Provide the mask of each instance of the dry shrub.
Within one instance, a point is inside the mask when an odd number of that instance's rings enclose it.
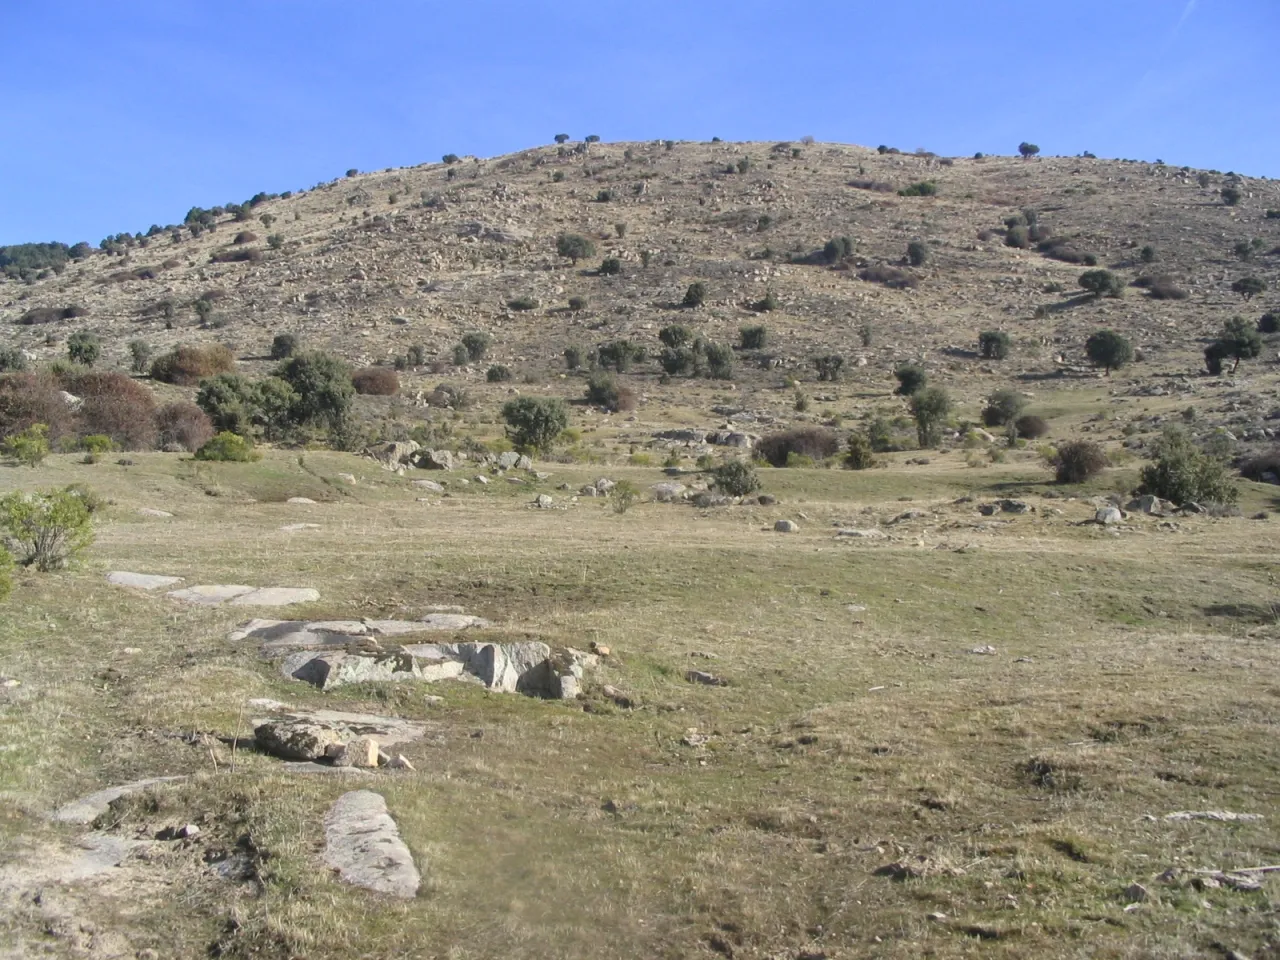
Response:
[[[1037,439],[1049,434],[1049,425],[1042,417],[1035,415],[1025,415],[1018,418],[1015,422],[1015,426],[1018,436],[1025,439]]]
[[[391,396],[397,394],[400,386],[397,374],[388,367],[366,367],[355,371],[352,375],[352,381],[357,393],[362,395]]]
[[[234,236],[233,241],[233,245],[240,245],[254,242],[258,240],[258,236],[254,233],[250,231],[241,231]]]
[[[151,373],[152,378],[164,382],[184,386],[197,384],[200,380],[233,370],[235,365],[234,357],[228,348],[219,344],[196,346],[180,346],[156,359],[152,364]]]
[[[789,457],[793,454],[819,460],[832,456],[838,451],[840,445],[837,436],[831,431],[816,427],[791,429],[764,436],[756,445],[756,454],[775,467],[786,467]]]
[[[848,182],[848,186],[858,189],[876,192],[889,193],[895,192],[895,187],[890,183],[868,179],[856,179]]]
[[[1071,264],[1095,265],[1098,259],[1096,255],[1080,248],[1074,244],[1072,238],[1063,236],[1046,240],[1038,244],[1038,250],[1047,257]]]
[[[169,450],[179,448],[191,452],[196,451],[214,436],[213,424],[207,414],[192,402],[180,401],[167,404],[156,411],[154,419],[157,433],[157,444],[162,449]]]
[[[120,448],[126,450],[149,449],[155,445],[156,431],[154,420],[155,406],[153,394],[149,389],[124,374],[113,372],[91,372],[64,379],[65,389],[81,398],[78,429],[81,436],[106,435]]]
[[[224,299],[227,295],[227,291],[222,288],[212,288],[204,292],[196,299],[212,303]]]
[[[1186,290],[1181,288],[1168,276],[1158,276],[1150,278],[1140,278],[1135,282],[1135,286],[1145,286],[1150,298],[1158,300],[1185,300],[1190,296]]]
[[[0,438],[24,431],[38,422],[47,426],[49,441],[56,441],[75,432],[75,414],[62,395],[62,388],[52,376],[44,373],[19,372],[0,376]]]
[[[1276,478],[1280,478],[1280,448],[1251,458],[1240,464],[1240,471],[1243,476],[1256,482],[1276,482]]]
[[[614,410],[621,412],[631,412],[638,408],[638,396],[632,387],[624,385],[619,385],[617,391],[617,396]]]
[[[72,319],[86,315],[87,311],[82,307],[73,305],[68,307],[58,308],[51,307],[35,308],[27,311],[18,318],[17,323],[23,325],[36,325],[55,322],[66,319]]]
[[[257,262],[263,259],[263,254],[258,248],[245,248],[239,249],[230,249],[217,252],[211,255],[211,263]]]
[[[879,283],[893,289],[915,288],[918,284],[918,280],[914,275],[902,269],[885,264],[869,266],[860,271],[858,275],[860,279],[865,281]]]
[[[1095,442],[1087,440],[1075,440],[1064,443],[1058,447],[1057,452],[1051,463],[1059,483],[1081,483],[1099,474],[1108,464],[1105,452],[1101,446]]]

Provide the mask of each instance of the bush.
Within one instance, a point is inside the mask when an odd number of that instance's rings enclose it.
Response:
[[[1220,194],[1224,204],[1228,206],[1234,206],[1238,204],[1243,196],[1240,190],[1231,186],[1222,188]]]
[[[12,546],[16,546],[18,562],[45,572],[65,567],[93,542],[92,521],[86,499],[69,487],[44,493],[12,493],[0,499],[0,530],[5,532]]]
[[[613,276],[622,274],[622,263],[620,259],[616,257],[610,257],[603,260],[597,272],[602,276]]]
[[[1134,355],[1132,346],[1128,340],[1113,330],[1105,329],[1092,334],[1086,342],[1085,352],[1092,365],[1104,367],[1107,375],[1114,369],[1120,369],[1131,361]]]
[[[1092,294],[1096,299],[1105,296],[1116,298],[1123,296],[1124,282],[1119,276],[1105,269],[1089,270],[1080,276],[1079,283],[1080,287]]]
[[[47,428],[49,439],[55,442],[75,431],[75,413],[64,398],[60,384],[50,374],[14,373],[0,376],[0,439],[25,430],[37,423],[42,424]]]
[[[624,513],[639,500],[640,492],[638,488],[632,481],[623,479],[616,482],[608,492],[607,496],[611,507],[615,513],[620,514]]]
[[[84,435],[101,434],[109,437],[121,450],[145,450],[154,446],[156,434],[154,422],[155,402],[153,393],[146,387],[124,374],[114,372],[92,373],[67,378],[65,388],[82,399],[79,409],[79,434]]]
[[[764,298],[752,304],[752,309],[758,312],[771,312],[779,309],[780,303],[771,289],[766,294]]]
[[[741,347],[745,350],[759,350],[765,348],[768,336],[766,327],[762,325],[743,326],[739,330]]]
[[[234,374],[223,374],[202,382],[195,401],[211,419],[215,430],[233,432],[247,437],[256,431],[261,432],[269,439],[279,439],[291,426],[296,395],[288,384],[274,377],[254,382]]]
[[[80,448],[85,451],[86,455],[83,462],[87,464],[97,463],[101,455],[112,452],[115,448],[115,444],[108,436],[97,434],[80,437]]]
[[[659,363],[666,374],[672,376],[687,374],[697,375],[701,373],[705,365],[706,356],[704,350],[704,344],[700,341],[695,341],[694,345],[675,348],[664,348],[659,357]]]
[[[260,459],[261,455],[253,449],[251,441],[241,435],[227,431],[220,432],[196,450],[195,455],[196,460],[227,462],[252,462]]]
[[[1257,323],[1257,329],[1260,334],[1274,334],[1280,331],[1280,313],[1268,312],[1260,317]],[[1,364],[0,369],[4,369]]]
[[[99,358],[101,354],[101,348],[99,340],[94,334],[84,331],[78,331],[70,335],[67,341],[67,348],[68,358],[71,362],[90,368]]]
[[[1006,245],[1012,247],[1020,249],[1027,249],[1030,245],[1030,237],[1029,228],[1023,225],[1017,225],[1007,229],[1005,240]]]
[[[12,434],[0,442],[0,453],[25,465],[33,468],[39,465],[50,452],[48,437],[48,430],[45,424],[35,423],[20,432]]]
[[[271,360],[283,360],[292,356],[302,348],[299,336],[292,333],[281,333],[274,336],[269,353]]]
[[[320,351],[314,351],[293,355],[279,369],[276,375],[291,387],[295,396],[291,415],[294,422],[326,421],[332,430],[338,428],[346,418],[355,391],[350,372],[346,364],[336,356]]]
[[[848,236],[840,236],[827,241],[821,252],[820,259],[827,264],[835,264],[852,255],[855,244]]]
[[[1228,478],[1223,464],[1197,448],[1185,431],[1177,427],[1168,427],[1154,449],[1156,460],[1142,470],[1140,493],[1153,495],[1181,504],[1194,501],[1221,504],[1234,503],[1238,496],[1238,491]]]
[[[580,347],[570,345],[565,348],[563,353],[566,369],[572,371],[580,368],[583,360],[583,352]]]
[[[1039,242],[1037,248],[1044,256],[1066,263],[1093,266],[1098,262],[1097,254],[1083,250],[1074,245],[1071,237],[1058,237]]]
[[[1037,439],[1048,434],[1050,425],[1042,418],[1035,415],[1025,415],[1017,418],[1015,422],[1015,427],[1018,437],[1026,439]]]
[[[255,242],[259,239],[256,234],[250,231],[239,231],[234,237],[232,241],[234,245],[242,245],[248,243]]]
[[[579,260],[594,256],[596,251],[594,243],[587,237],[577,234],[563,234],[557,238],[557,251],[560,256],[571,259],[575,267]]]
[[[1240,471],[1243,476],[1256,482],[1265,482],[1276,483],[1276,478],[1280,478],[1280,449],[1273,449],[1272,451],[1250,458],[1240,465]]]
[[[707,296],[707,289],[704,283],[697,281],[689,285],[683,298],[682,305],[687,308],[696,308],[701,306],[705,303]]]
[[[988,397],[987,404],[982,413],[983,423],[988,426],[1003,426],[1016,422],[1025,406],[1025,400],[1016,390],[1005,388],[994,392]]]
[[[1249,323],[1245,318],[1238,316],[1226,321],[1218,338],[1210,348],[1219,360],[1233,359],[1232,373],[1236,370],[1241,360],[1255,358],[1261,353],[1262,339],[1256,325]]]
[[[844,363],[844,358],[837,354],[829,354],[815,358],[814,362],[820,381],[831,382],[837,381]]]
[[[918,283],[918,279],[908,272],[893,266],[883,264],[869,266],[859,272],[858,277],[863,281],[879,283],[892,289],[908,289],[916,287]]]
[[[256,262],[262,261],[263,255],[259,248],[227,249],[213,253],[210,257],[210,262],[219,263]]]
[[[585,394],[587,401],[592,404],[603,407],[612,412],[624,411],[634,409],[636,402],[634,392],[627,387],[619,385],[613,376],[603,371],[596,371],[588,378]]]
[[[847,440],[847,450],[843,464],[846,469],[858,470],[869,469],[875,465],[875,461],[871,442],[868,436],[858,433],[854,433]]]
[[[144,374],[149,370],[154,352],[151,345],[141,340],[134,340],[129,343],[129,347],[131,359],[131,370],[137,374]]]
[[[930,197],[936,195],[937,191],[937,185],[932,181],[922,181],[911,185],[898,191],[899,196],[906,197]]]
[[[1157,249],[1152,245],[1149,244],[1142,247],[1140,253],[1140,258],[1143,263],[1152,263],[1159,259]]]
[[[917,365],[904,365],[895,370],[895,376],[900,385],[895,389],[894,394],[902,396],[910,396],[927,386],[927,375],[924,369]]]
[[[506,434],[517,447],[530,450],[548,450],[568,425],[568,415],[564,403],[558,398],[519,397],[504,404],[501,413],[507,427]]]
[[[927,262],[929,255],[928,246],[923,241],[917,240],[913,240],[908,244],[907,253],[908,260],[911,265],[917,267],[922,266]]]
[[[534,310],[539,307],[539,301],[533,297],[523,296],[506,301],[508,308],[517,312],[525,312]]]
[[[491,344],[491,339],[489,335],[482,332],[475,331],[465,334],[461,339],[461,345],[465,348],[468,359],[472,362],[478,362],[484,359]]]
[[[1011,344],[1011,339],[1008,334],[1001,331],[990,330],[979,333],[979,348],[981,356],[985,359],[1002,360],[1007,358]]]
[[[1019,152],[1022,157],[1026,159],[1033,157],[1039,153],[1041,149],[1036,145],[1028,142],[1024,142],[1019,145]]]
[[[452,354],[452,363],[456,366],[466,366],[470,361],[470,357],[466,347],[461,344],[459,344],[454,347]]]
[[[733,460],[711,470],[713,485],[724,494],[737,497],[746,496],[760,488],[758,473],[750,463],[739,460]]]
[[[642,346],[630,340],[620,340],[600,345],[597,349],[597,361],[601,367],[612,367],[619,373],[624,373],[629,370],[633,362],[643,362],[646,356],[646,352]]]
[[[214,429],[210,417],[196,404],[184,400],[163,405],[154,416],[158,444],[161,449],[170,449],[177,447],[190,452],[196,451],[214,436]]]
[[[25,371],[28,365],[25,355],[21,349],[17,347],[0,348],[0,373]]]
[[[1256,277],[1250,276],[1239,279],[1233,283],[1231,289],[1248,302],[1255,296],[1264,292],[1267,288],[1266,282]]]
[[[486,372],[486,381],[492,383],[507,382],[511,380],[513,376],[512,372],[508,366],[497,364],[490,366]]]
[[[568,306],[571,311],[578,312],[587,309],[589,304],[587,298],[582,296],[574,296],[569,298],[568,302]]]
[[[386,367],[372,366],[359,369],[352,374],[352,383],[356,393],[360,395],[387,396],[393,396],[399,392],[400,386],[398,377],[394,370]]]
[[[1050,462],[1058,483],[1081,483],[1099,474],[1109,464],[1105,452],[1098,443],[1088,440],[1074,440],[1063,443],[1059,446]]]
[[[839,451],[839,440],[832,431],[818,427],[805,427],[769,434],[762,438],[755,446],[755,455],[775,467],[785,467],[793,456],[805,457],[815,461],[833,456]]]
[[[912,414],[916,421],[918,442],[921,448],[934,446],[939,442],[941,427],[950,411],[950,401],[946,392],[940,388],[926,387],[911,395],[910,405]]]
[[[87,311],[82,307],[73,305],[68,307],[58,308],[34,308],[23,313],[16,322],[21,325],[37,325],[77,318],[85,315]]]
[[[705,376],[713,379],[728,380],[733,379],[733,366],[734,358],[732,349],[726,345],[713,343],[706,343],[703,352],[706,364]]]
[[[659,340],[667,347],[675,349],[691,344],[696,340],[696,335],[690,327],[682,324],[670,324],[662,328],[658,334]]]
[[[1134,284],[1138,286],[1146,286],[1148,297],[1158,300],[1186,300],[1190,293],[1176,285],[1172,278],[1163,275],[1147,279],[1142,277]]]
[[[234,357],[228,348],[219,344],[198,346],[180,346],[156,359],[151,365],[151,377],[156,380],[182,386],[194,385],[204,379],[229,372],[235,368]]]

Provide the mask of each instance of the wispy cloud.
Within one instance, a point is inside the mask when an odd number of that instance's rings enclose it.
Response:
[[[1193,14],[1198,4],[1198,0],[1188,0],[1177,23],[1174,28],[1173,34],[1176,34]]]

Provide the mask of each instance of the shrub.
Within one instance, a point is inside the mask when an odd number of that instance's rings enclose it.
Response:
[[[1255,358],[1261,353],[1262,341],[1256,325],[1249,323],[1245,318],[1238,316],[1226,321],[1218,338],[1211,348],[1220,360],[1233,359],[1232,373],[1236,370],[1241,360]]]
[[[486,381],[492,383],[507,382],[511,380],[513,376],[512,372],[508,366],[497,364],[490,366],[486,372]]]
[[[372,366],[359,369],[352,374],[352,383],[357,394],[379,396],[392,396],[398,393],[400,388],[398,376],[392,369],[386,367]]]
[[[74,412],[65,399],[60,384],[51,375],[23,372],[0,376],[0,438],[23,431],[37,423],[47,426],[49,439],[55,442],[74,431]]]
[[[597,349],[597,361],[601,367],[612,367],[619,373],[624,373],[629,370],[633,362],[643,362],[646,356],[646,352],[643,347],[630,340],[620,340],[600,345]]]
[[[83,463],[90,464],[98,462],[99,457],[114,450],[115,445],[109,436],[97,434],[80,437],[80,448],[86,452]]]
[[[1050,425],[1042,418],[1035,415],[1023,415],[1014,422],[1018,437],[1029,439],[1037,439],[1048,434]]]
[[[100,434],[108,436],[122,450],[141,450],[151,448],[155,444],[154,396],[148,388],[124,374],[113,372],[96,373],[90,372],[66,379],[67,390],[82,398],[79,410],[79,432],[83,435]]]
[[[934,446],[939,442],[941,427],[950,410],[950,401],[946,392],[938,387],[926,387],[912,394],[910,404],[912,415],[916,419],[918,441],[921,448]]]
[[[1140,258],[1143,263],[1154,263],[1158,258],[1158,250],[1152,245],[1149,244],[1142,247],[1140,253]]]
[[[818,427],[804,427],[766,435],[755,445],[755,455],[775,467],[786,467],[791,458],[797,456],[808,458],[813,461],[825,459],[836,454],[840,445],[837,437],[832,431]]]
[[[4,601],[11,593],[13,582],[12,575],[15,564],[12,556],[4,546],[0,544],[0,602]]]
[[[99,340],[94,334],[84,331],[77,331],[68,337],[67,346],[68,359],[72,362],[90,368],[99,358],[101,354],[101,348]]]
[[[698,340],[691,346],[684,346],[676,348],[664,348],[659,357],[659,363],[666,374],[673,376],[689,373],[695,376],[702,372],[705,362],[704,344]]]
[[[1057,237],[1040,242],[1036,248],[1047,257],[1067,263],[1094,266],[1098,261],[1096,254],[1081,249],[1074,245],[1071,237]]]
[[[898,191],[899,196],[906,197],[930,197],[936,195],[937,191],[937,185],[932,181],[922,181],[911,185]]]
[[[250,231],[239,231],[234,237],[232,242],[235,246],[258,241],[258,236]]]
[[[1037,155],[1040,151],[1039,146],[1028,142],[1024,142],[1019,145],[1019,153],[1023,158],[1028,159]]]
[[[49,453],[48,429],[45,424],[35,423],[21,431],[10,435],[0,443],[0,453],[25,465],[33,468],[39,465]]]
[[[824,245],[821,255],[823,262],[830,264],[834,264],[852,255],[854,248],[854,242],[847,236],[841,236],[830,240]]]
[[[660,341],[669,348],[676,349],[694,342],[697,337],[691,328],[682,324],[670,324],[660,329],[658,336]]]
[[[1128,340],[1113,330],[1105,329],[1092,334],[1085,343],[1085,352],[1092,365],[1104,367],[1108,377],[1113,369],[1120,369],[1131,361],[1134,355],[1132,346]]]
[[[988,426],[1003,426],[1016,422],[1025,406],[1025,400],[1016,390],[1005,388],[994,392],[988,397],[987,404],[982,413],[983,422]]]
[[[899,268],[888,265],[882,264],[869,266],[859,272],[858,277],[863,281],[879,283],[892,289],[908,289],[916,287],[918,283],[918,279],[908,272]]]
[[[28,365],[25,355],[21,349],[17,347],[0,348],[0,373],[25,371]]]
[[[154,418],[157,435],[157,442],[161,449],[180,448],[192,453],[212,438],[214,431],[210,417],[195,403],[179,401],[164,405],[157,410]]]
[[[12,493],[0,499],[0,528],[18,550],[17,559],[23,564],[45,572],[65,567],[93,542],[92,520],[85,499],[69,488],[41,493]]]
[[[131,359],[131,370],[137,374],[144,374],[149,370],[154,352],[150,344],[140,340],[134,340],[129,343],[129,347]]]
[[[548,450],[568,425],[568,415],[564,403],[558,398],[519,397],[504,404],[501,413],[507,427],[506,434],[516,446],[523,449]]]
[[[554,141],[558,144],[562,144],[566,142],[570,139],[569,135],[564,133],[559,133],[554,136]]]
[[[234,374],[223,374],[202,382],[196,397],[196,403],[211,419],[214,427],[218,432],[227,431],[248,436],[256,430],[261,432],[269,439],[278,439],[292,424],[293,409],[296,399],[292,387],[275,377],[253,382]]]
[[[586,400],[591,404],[603,407],[612,412],[634,409],[635,400],[634,394],[628,387],[620,386],[613,376],[603,371],[595,371],[588,379],[585,391]]]
[[[523,296],[506,301],[508,308],[517,312],[523,312],[535,310],[539,307],[539,301],[533,297],[527,296]]]
[[[929,255],[928,246],[923,241],[917,240],[913,240],[908,244],[907,253],[907,257],[910,264],[917,267],[922,266],[927,262]]]
[[[461,345],[465,348],[468,359],[472,362],[478,362],[484,359],[491,344],[491,339],[489,335],[482,332],[475,331],[465,334],[461,339]]]
[[[1240,471],[1243,476],[1256,482],[1276,482],[1276,478],[1280,478],[1280,449],[1273,449],[1272,451],[1250,458],[1240,465]]]
[[[1011,344],[1011,339],[1008,334],[1001,331],[990,330],[979,333],[979,348],[981,356],[985,359],[1003,360],[1007,358]]]
[[[252,442],[245,437],[229,431],[224,431],[213,437],[197,449],[194,456],[197,460],[227,462],[252,462],[260,459],[261,455],[253,449]]]
[[[1005,237],[1005,242],[1007,246],[1022,249],[1027,249],[1030,245],[1030,237],[1029,228],[1023,225],[1016,225],[1007,229]]]
[[[1247,301],[1251,300],[1253,296],[1263,293],[1267,288],[1267,283],[1258,277],[1249,276],[1237,280],[1233,283],[1231,289]]]
[[[1105,296],[1116,298],[1123,296],[1124,285],[1123,280],[1118,276],[1110,271],[1104,269],[1088,270],[1080,276],[1079,283],[1080,287],[1092,294],[1096,299]]]
[[[707,289],[704,283],[700,281],[696,281],[688,286],[681,305],[687,308],[696,308],[701,306],[705,303],[707,296]]]
[[[729,380],[733,379],[733,363],[734,359],[732,349],[726,345],[713,343],[706,343],[703,352],[706,363],[706,376],[714,379]]]
[[[580,347],[571,345],[565,348],[563,353],[566,369],[572,371],[581,368],[583,357],[583,352]]]
[[[1101,473],[1108,463],[1105,451],[1098,443],[1088,440],[1072,440],[1064,443],[1059,446],[1050,462],[1058,483],[1081,483]]]
[[[568,306],[571,311],[579,312],[588,308],[588,298],[581,296],[574,296],[569,298],[568,302]]]
[[[321,420],[325,421],[335,430],[345,419],[355,392],[349,369],[345,363],[336,356],[320,351],[313,351],[295,355],[283,363],[276,375],[292,387],[295,397],[291,414],[293,420],[298,423]]]
[[[1145,285],[1150,298],[1158,300],[1186,300],[1189,296],[1189,292],[1179,287],[1169,276],[1160,276],[1151,278],[1145,283],[1138,282],[1138,285]]]
[[[837,354],[829,354],[815,358],[814,362],[820,381],[831,382],[837,381],[844,363],[844,358]]]
[[[869,469],[875,465],[875,461],[871,442],[868,436],[860,433],[854,433],[847,440],[847,450],[843,464],[846,469],[858,470]]]
[[[894,372],[899,384],[894,393],[901,396],[910,396],[927,386],[927,375],[924,369],[917,365],[903,365]]]
[[[461,344],[459,344],[454,347],[452,354],[452,363],[456,366],[464,366],[470,362],[470,357],[466,347]]]
[[[560,256],[571,259],[575,267],[579,260],[594,256],[596,251],[594,243],[588,238],[579,234],[562,234],[557,239],[557,251]]]
[[[713,485],[724,494],[737,497],[746,496],[760,488],[759,477],[754,467],[746,461],[733,460],[711,470]]]
[[[1142,469],[1140,493],[1154,495],[1181,504],[1193,501],[1223,504],[1234,503],[1238,496],[1238,491],[1228,478],[1223,464],[1197,448],[1187,433],[1179,427],[1168,427],[1155,447],[1155,462]]]
[[[608,257],[602,261],[600,266],[597,271],[600,276],[613,276],[622,274],[622,263],[620,259],[616,257]]]
[[[772,290],[766,292],[765,297],[752,304],[752,309],[758,312],[771,312],[779,309],[780,303]]]
[[[759,350],[765,348],[768,337],[767,329],[764,325],[743,326],[739,330],[741,348],[745,350]]]
[[[1257,323],[1257,329],[1260,334],[1274,334],[1280,331],[1280,313],[1268,312],[1260,317]],[[4,366],[0,363],[0,370]]]
[[[1228,186],[1219,191],[1224,204],[1228,206],[1234,206],[1238,204],[1242,198],[1242,192],[1237,188],[1232,186]]]
[[[632,481],[623,479],[616,482],[608,492],[607,496],[612,510],[618,514],[623,514],[639,500],[640,493],[638,488]]]
[[[159,381],[184,386],[194,385],[203,379],[232,371],[235,365],[234,357],[228,348],[219,344],[198,346],[180,346],[156,359],[151,365],[151,377]]]
[[[256,262],[262,261],[263,255],[260,249],[247,247],[238,249],[227,249],[213,253],[210,257],[210,262],[219,263]]]
[[[292,356],[300,350],[301,346],[300,338],[295,333],[281,333],[274,336],[269,353],[271,360],[283,360]]]
[[[43,308],[34,308],[23,313],[16,322],[21,325],[37,325],[77,318],[85,315],[87,311],[82,307],[73,305],[68,307],[58,308],[47,307]]]

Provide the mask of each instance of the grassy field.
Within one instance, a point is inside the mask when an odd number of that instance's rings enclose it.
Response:
[[[1117,531],[1083,523],[1095,510],[1078,490],[1055,490],[1030,453],[974,470],[960,451],[864,472],[815,469],[761,471],[778,505],[711,509],[643,502],[624,514],[557,489],[607,476],[647,486],[664,478],[660,468],[548,465],[544,482],[456,486],[443,498],[346,454],[270,452],[260,464],[201,464],[173,454],[136,454],[131,467],[55,455],[37,469],[0,467],[0,491],[86,482],[111,501],[82,564],[63,574],[22,573],[0,616],[0,674],[20,679],[0,708],[0,928],[17,956],[308,957],[1123,957],[1271,956],[1277,948],[1276,878],[1252,893],[1200,881],[1192,871],[1276,864],[1280,751],[1275,521],[1246,518],[1273,505],[1265,487],[1244,484],[1244,518],[1133,517]],[[320,602],[271,617],[418,617],[429,604],[457,604],[494,622],[488,637],[613,648],[578,703],[545,702],[454,683],[347,686],[326,694],[285,679],[228,631],[258,610],[190,607],[106,584],[106,570],[182,575],[189,582],[316,587]],[[427,723],[427,738],[402,748],[417,770],[348,777],[292,775],[245,743],[253,697],[403,716]],[[381,791],[425,877],[417,900],[394,903],[342,884],[321,864],[324,810],[354,784]],[[202,827],[196,841],[158,843],[103,878],[34,893],[22,870],[65,849],[82,830],[48,822],[48,811],[86,792],[143,776],[189,774],[189,780],[117,803],[103,827],[130,839],[189,822]],[[205,862],[235,849],[250,856],[254,875],[242,883],[219,878]],[[1167,821],[1165,815],[1190,809],[1262,814],[1259,822]],[[1034,514],[980,517],[976,504],[1012,494],[1030,501]],[[887,541],[836,539],[835,526],[882,529]],[[687,683],[688,669],[709,670],[729,682],[721,688]],[[1083,495],[1107,492],[1133,473],[1114,469]],[[600,693],[607,683],[637,704],[624,710]],[[566,509],[529,509],[540,491]],[[799,522],[798,534],[772,532],[782,518]]]

